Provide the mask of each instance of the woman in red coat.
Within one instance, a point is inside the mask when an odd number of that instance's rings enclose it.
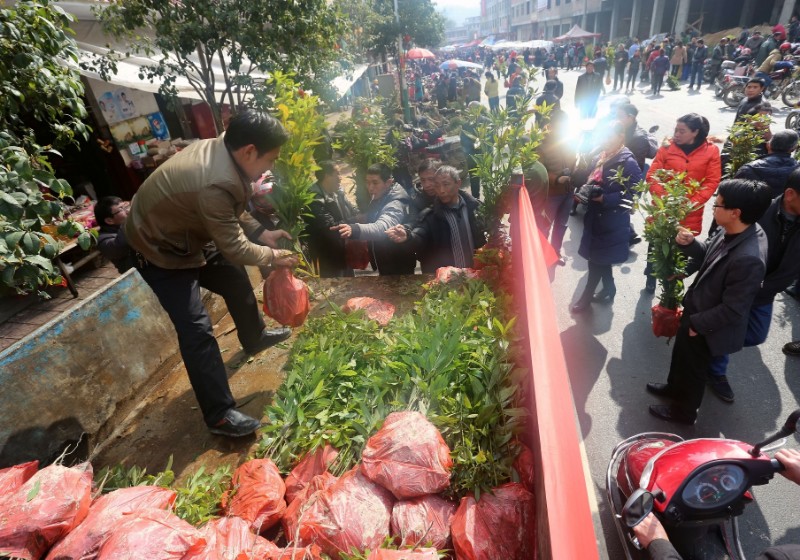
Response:
[[[647,174],[647,182],[652,196],[663,196],[665,191],[654,175],[658,169],[665,169],[686,174],[686,180],[697,180],[701,185],[690,197],[696,208],[683,220],[682,225],[697,235],[702,231],[702,225],[704,206],[714,193],[721,179],[721,171],[720,152],[717,146],[707,140],[710,127],[708,119],[695,113],[691,113],[680,117],[677,121],[673,138],[665,145],[659,148]],[[648,263],[645,273],[647,277],[647,289],[651,292],[655,290],[655,278],[651,277]]]

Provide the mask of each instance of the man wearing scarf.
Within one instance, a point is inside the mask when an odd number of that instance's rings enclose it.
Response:
[[[416,224],[408,225],[399,225],[387,231],[389,238],[395,242],[409,245],[417,254],[423,273],[435,273],[437,268],[448,266],[454,266],[459,268],[472,267],[474,251],[486,243],[485,231],[476,213],[481,203],[467,193],[460,190],[461,182],[460,172],[452,166],[441,166],[436,173],[436,192],[437,198],[432,208],[427,209],[421,213]]]

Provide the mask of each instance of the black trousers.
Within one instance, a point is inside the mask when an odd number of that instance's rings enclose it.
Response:
[[[243,266],[233,265],[218,255],[209,260],[205,267],[186,269],[166,269],[150,264],[140,268],[139,272],[154,292],[173,323],[177,334],[180,351],[194,392],[207,425],[212,426],[221,420],[227,411],[235,406],[218,343],[214,336],[211,321],[201,298],[201,287],[222,296],[236,326],[238,338],[245,349],[256,347],[265,325],[247,274]]]
[[[671,360],[668,383],[676,395],[676,404],[688,414],[695,414],[702,402],[708,373],[711,362],[712,356],[705,337],[699,334],[690,337],[689,332],[690,326],[688,316],[684,314],[676,337]]]

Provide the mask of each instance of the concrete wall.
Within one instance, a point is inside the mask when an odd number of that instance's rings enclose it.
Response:
[[[81,440],[84,447],[93,445],[92,438],[121,405],[132,399],[164,362],[177,353],[177,340],[171,323],[152,292],[136,272],[129,271],[89,299],[45,325],[0,354],[0,468],[23,461],[37,459],[45,462],[53,460],[67,444],[73,444]]]

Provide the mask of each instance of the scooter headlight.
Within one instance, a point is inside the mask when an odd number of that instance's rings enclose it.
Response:
[[[739,498],[746,489],[747,478],[743,468],[734,464],[725,464],[721,465],[715,465],[696,474],[688,482],[684,488],[681,496],[684,503],[691,508],[699,510],[709,510],[723,507]]]

